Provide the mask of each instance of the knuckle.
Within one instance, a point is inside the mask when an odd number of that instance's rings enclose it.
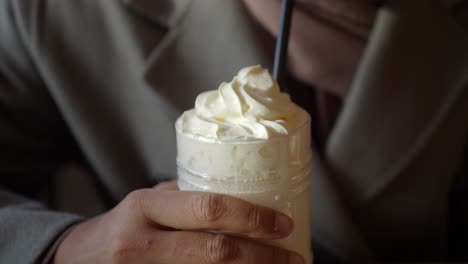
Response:
[[[110,256],[111,262],[109,263],[125,263],[128,259],[131,251],[129,245],[128,241],[125,238],[121,237],[115,237],[112,242],[110,246]]]
[[[121,221],[135,221],[139,219],[144,219],[141,217],[145,217],[145,208],[152,203],[145,202],[145,196],[148,189],[138,189],[140,190],[135,190],[129,193],[122,201],[113,211],[117,213],[117,218]]]
[[[122,264],[127,262],[128,256],[129,254],[127,250],[122,250],[118,251],[115,251],[111,254],[109,263],[118,264]]]
[[[128,261],[137,255],[141,255],[145,254],[153,249],[155,241],[151,239],[141,239],[127,236],[123,234],[119,234],[113,238],[112,242],[110,245],[110,253],[109,255],[112,261],[111,263],[129,263]]]
[[[256,230],[254,229],[258,229],[262,227],[262,216],[261,211],[258,207],[254,206],[250,206],[249,210],[248,208],[247,219],[247,223],[249,227],[250,228]]]
[[[130,192],[125,198],[124,200],[123,200],[126,207],[133,209],[139,206],[142,198],[142,190],[137,190]]]
[[[205,255],[207,263],[217,263],[229,261],[237,257],[239,252],[239,248],[234,239],[231,238],[226,235],[220,234],[215,236],[207,242],[206,253]]]
[[[225,202],[226,202],[224,197],[220,195],[209,193],[204,193],[198,196],[193,200],[192,209],[195,216],[198,220],[206,222],[214,222],[218,220],[222,217],[225,212],[225,207],[226,209]]]
[[[122,202],[122,206],[125,210],[129,210],[133,212],[140,211],[144,208],[148,201],[144,200],[147,199],[147,195],[150,190],[151,189],[139,189],[133,191],[128,194]]]

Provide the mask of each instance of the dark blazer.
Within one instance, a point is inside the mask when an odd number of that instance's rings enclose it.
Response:
[[[173,123],[182,111],[192,107],[196,95],[202,91],[216,88],[221,81],[228,80],[243,66],[256,64],[271,65],[271,58],[263,51],[259,37],[261,33],[239,0],[128,0],[124,1],[0,0],[0,185],[0,263],[33,263],[63,230],[81,219],[79,215],[48,210],[45,204],[53,200],[50,189],[60,167],[71,161],[90,169],[101,196],[114,204],[132,190],[175,177],[175,139]],[[449,241],[451,214],[459,215],[453,222],[463,222],[460,214],[468,205],[462,202],[463,190],[455,181],[468,173],[468,169],[462,166],[465,155],[468,129],[468,8],[465,0],[451,13],[439,0],[389,0],[379,12],[373,32],[347,101],[327,144],[323,156],[315,155],[312,178],[313,242],[349,263],[371,263],[377,260],[435,260],[447,257]],[[36,202],[46,196],[45,203]]]

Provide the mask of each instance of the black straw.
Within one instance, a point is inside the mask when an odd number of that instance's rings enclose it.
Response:
[[[291,21],[293,10],[294,4],[294,0],[282,0],[281,19],[280,24],[280,28],[277,40],[274,65],[273,71],[273,75],[280,85],[285,89],[284,84],[285,68],[287,59],[287,55],[291,25]]]

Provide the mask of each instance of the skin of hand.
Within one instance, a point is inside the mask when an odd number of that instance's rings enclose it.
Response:
[[[295,253],[261,243],[252,239],[264,239],[269,240],[283,238],[293,230],[293,221],[283,214],[264,207],[254,205],[237,198],[216,194],[200,192],[184,192],[177,190],[176,184],[173,182],[160,184],[154,188],[138,190],[131,193],[113,209],[101,215],[76,225],[59,246],[54,258],[53,264],[115,263],[202,264],[228,263],[257,264],[288,264],[305,263],[302,257]]]
[[[296,5],[294,11],[290,42],[288,67],[292,75],[298,79],[310,85],[325,89],[339,96],[345,95],[351,83],[361,58],[378,9],[376,0],[296,0]],[[281,0],[243,0],[249,11],[256,19],[271,35],[276,36],[279,31]]]

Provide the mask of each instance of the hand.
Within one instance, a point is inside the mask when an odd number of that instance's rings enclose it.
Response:
[[[175,183],[166,183],[151,189],[143,189],[132,192],[117,206],[111,211],[77,225],[64,240],[59,247],[54,260],[54,264],[69,263],[146,263],[168,264],[239,263],[271,264],[304,263],[303,260],[294,262],[299,257],[294,253],[254,241],[248,238],[265,239],[277,239],[287,236],[292,230],[293,223],[286,215],[261,206],[256,206],[234,197],[200,192],[182,192],[177,190]],[[204,232],[208,230],[220,231],[225,234]]]
[[[310,85],[327,90],[332,93],[342,96],[346,94],[351,83],[365,47],[377,10],[377,0],[298,0],[294,12],[289,51],[289,69],[296,78]],[[277,0],[273,1],[244,0],[248,8],[254,16],[267,31],[276,36],[279,30],[281,1]]]

